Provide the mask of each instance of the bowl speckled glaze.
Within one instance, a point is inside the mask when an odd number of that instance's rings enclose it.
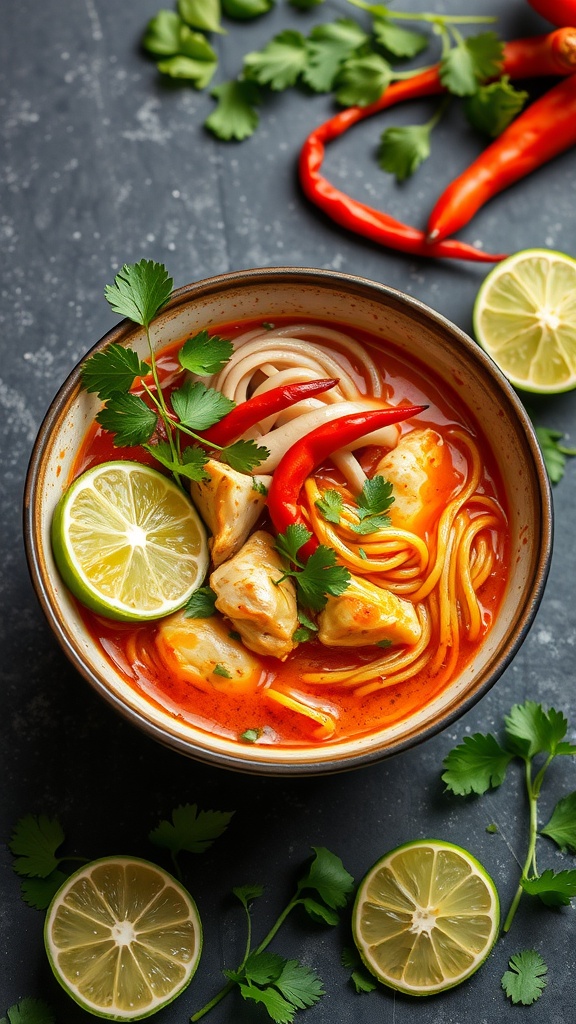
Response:
[[[205,326],[255,318],[270,319],[283,315],[329,319],[364,330],[424,364],[445,381],[481,427],[500,468],[508,502],[511,537],[510,579],[499,615],[475,657],[448,687],[419,712],[376,734],[338,742],[294,748],[259,747],[208,734],[150,703],[119,675],[85,629],[74,602],[59,577],[51,552],[50,527],[54,507],[67,485],[77,449],[100,404],[96,398],[80,389],[80,364],[73,371],[52,402],[35,443],[26,481],[24,523],[26,548],[32,581],[50,626],[70,661],[106,701],[153,738],[195,759],[234,770],[268,775],[329,773],[361,767],[417,744],[449,725],[480,699],[501,675],[526,637],[543,594],[551,556],[553,515],[549,482],[533,427],[519,399],[495,365],[464,332],[419,301],[391,288],[350,275],[312,269],[270,268],[225,274],[178,289],[152,326],[153,345],[163,346],[186,337]],[[112,343],[130,344],[145,358],[147,349],[144,331],[124,320],[93,347],[90,355]]]

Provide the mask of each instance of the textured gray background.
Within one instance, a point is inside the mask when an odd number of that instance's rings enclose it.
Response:
[[[265,106],[257,135],[240,145],[218,143],[201,128],[213,101],[185,86],[163,84],[139,49],[141,30],[160,5],[154,0],[19,0],[1,0],[0,109],[3,150],[0,189],[1,288],[0,379],[2,483],[0,492],[2,635],[0,839],[4,845],[17,818],[29,812],[60,816],[69,847],[90,857],[121,852],[154,857],[147,832],[178,803],[196,802],[203,808],[237,810],[232,826],[207,857],[191,860],[189,880],[205,925],[205,948],[200,970],[186,994],[157,1018],[160,1024],[183,1022],[218,989],[222,964],[232,968],[243,945],[242,917],[227,897],[233,885],[259,880],[267,890],[254,909],[255,938],[262,936],[292,890],[293,878],[314,845],[324,845],[339,854],[357,880],[387,848],[411,838],[434,835],[468,846],[495,876],[505,909],[513,893],[525,844],[526,809],[520,772],[513,769],[503,789],[477,800],[460,801],[442,792],[441,759],[465,733],[498,729],[511,704],[529,697],[563,709],[576,728],[574,677],[576,460],[554,491],[556,526],[554,557],[547,591],[528,640],[495,688],[454,727],[411,752],[356,773],[316,779],[276,780],[238,776],[193,763],[157,745],[115,716],[70,668],[44,621],[30,584],[21,539],[21,492],[33,439],[52,396],[78,359],[113,323],[102,289],[123,263],[148,257],[165,262],[178,285],[225,271],[258,266],[291,265],[333,268],[378,280],[413,294],[470,331],[473,299],[488,268],[473,264],[416,260],[380,248],[337,229],[306,203],[298,189],[294,164],[304,135],[332,112],[331,99],[287,92]],[[316,967],[328,994],[302,1018],[311,1024],[423,1020],[435,1024],[527,1021],[571,1024],[576,1018],[573,992],[575,907],[553,912],[523,902],[510,936],[499,942],[486,965],[470,982],[443,996],[417,1003],[382,990],[370,995],[355,996],[339,963],[339,950],[348,940],[346,923],[340,931],[318,930],[300,918],[285,926],[273,948]],[[325,167],[331,178],[359,197],[420,225],[444,184],[471,160],[482,144],[454,108],[435,132],[432,157],[412,181],[400,187],[378,170],[373,154],[386,124],[423,120],[432,108],[423,102],[366,122],[329,149]],[[576,254],[576,177],[573,151],[491,202],[460,235],[497,252],[545,245]],[[5,845],[0,848],[0,1013],[24,995],[43,997],[55,1008],[60,1024],[79,1024],[90,1019],[61,993],[43,956],[42,914],[24,906]],[[304,19],[280,0],[273,13],[215,40],[221,61],[217,82],[237,74],[243,53],[261,46],[284,26],[307,29],[315,21],[356,14],[343,0],[331,0]],[[498,985],[510,954],[527,947],[537,948],[549,963],[549,988],[535,1007],[512,1007]],[[500,14],[499,31],[509,39],[546,28],[523,0],[413,2],[406,9]],[[573,394],[531,404],[537,421],[565,432],[576,443]],[[542,801],[542,822],[560,795],[576,788],[575,765],[568,758],[552,770]],[[233,998],[206,1019],[252,1024],[266,1015]],[[559,868],[575,863],[542,838],[539,865]]]

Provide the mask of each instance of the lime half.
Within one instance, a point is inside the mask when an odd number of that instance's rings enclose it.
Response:
[[[406,994],[422,996],[438,993],[461,983],[479,968],[493,947],[499,928],[499,901],[494,883],[480,863],[468,851],[449,843],[436,840],[421,840],[402,845],[383,856],[367,873],[360,885],[353,910],[353,928],[355,942],[364,964],[382,983]]]
[[[88,1012],[113,1020],[138,1020],[154,1013],[177,997],[188,984],[196,971],[202,948],[202,928],[196,905],[188,891],[166,871],[147,861],[125,857],[111,857],[95,861],[83,867],[70,877],[56,894],[48,910],[44,934],[46,951],[56,978],[71,997]]]
[[[519,251],[496,265],[486,277],[475,300],[473,319],[476,338],[514,386],[522,390],[544,394],[564,392],[576,388],[576,259],[561,253],[543,249]]]
[[[58,568],[69,589],[86,606],[107,617],[123,620],[144,620],[162,617],[180,608],[201,584],[208,569],[209,552],[205,529],[190,499],[172,480],[150,467],[130,461],[113,461],[91,468],[75,480],[57,505],[52,522],[52,547]]]

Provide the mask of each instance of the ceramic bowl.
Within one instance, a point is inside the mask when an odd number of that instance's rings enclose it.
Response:
[[[549,482],[532,425],[518,397],[494,364],[465,333],[421,302],[394,289],[353,276],[314,269],[276,268],[233,272],[178,289],[152,326],[153,345],[182,340],[205,326],[256,318],[269,321],[282,315],[321,318],[363,329],[424,365],[445,382],[480,426],[499,466],[506,493],[511,531],[511,576],[498,617],[476,656],[445,690],[416,713],[378,733],[351,740],[293,749],[240,743],[203,732],[153,704],[127,684],[86,630],[76,604],[59,578],[50,548],[50,525],[54,507],[66,487],[77,449],[98,408],[98,401],[80,388],[80,365],[75,368],[52,402],[34,446],[27,478],[25,501],[25,540],[32,581],[49,624],[70,661],[103,698],[131,722],[162,743],[193,758],[230,769],[267,775],[331,773],[367,765],[421,742],[453,722],[483,696],[502,674],[526,637],[543,594],[551,556],[552,512]],[[113,343],[128,344],[146,355],[145,335],[132,324],[124,320],[95,345],[90,355]]]

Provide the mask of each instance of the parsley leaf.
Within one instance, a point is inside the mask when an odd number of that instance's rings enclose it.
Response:
[[[565,471],[566,457],[576,456],[576,448],[567,447],[559,443],[564,436],[562,432],[538,425],[535,429],[550,479],[553,485],[561,481]]]
[[[375,53],[370,53],[365,55],[349,57],[344,63],[336,78],[336,86],[335,97],[338,103],[344,106],[365,106],[376,101],[382,94],[389,84],[392,78],[392,69],[389,63],[381,56]]]
[[[114,445],[118,447],[127,447],[142,445],[149,441],[157,428],[157,415],[146,403],[141,397],[130,393],[126,394],[115,393],[108,400],[105,405],[97,414],[96,421],[106,430],[114,434]]]
[[[83,387],[89,392],[96,393],[103,401],[109,398],[114,394],[120,392],[128,392],[137,377],[147,376],[150,371],[150,366],[141,360],[137,353],[116,343],[112,343],[104,351],[98,352],[88,358],[82,369],[81,375]]]
[[[511,957],[509,961],[509,970],[504,973],[501,980],[502,988],[514,1004],[530,1005],[540,997],[547,983],[545,976],[547,972],[547,967],[540,954],[533,950],[525,950]]]
[[[376,40],[388,53],[401,58],[407,58],[414,57],[427,48],[428,40],[424,34],[401,27],[393,21],[377,15],[373,20],[373,29]]]
[[[164,265],[143,258],[139,263],[123,266],[122,270],[115,277],[113,285],[106,285],[105,296],[113,311],[147,328],[158,312],[169,300],[173,286],[173,280],[168,274]]]
[[[178,0],[178,11],[183,20],[193,27],[208,31],[219,32],[223,32],[220,21],[220,0]]]
[[[198,810],[197,804],[180,805],[172,811],[171,820],[161,820],[156,828],[149,833],[149,839],[154,845],[169,850],[175,857],[182,852],[203,853],[224,833],[235,812],[208,811]]]
[[[338,19],[334,22],[316,26],[311,32],[307,41],[308,63],[303,72],[303,79],[310,88],[316,92],[329,92],[333,87],[336,77],[345,61],[360,47],[366,44],[369,38],[357,23],[348,19]]]
[[[56,1020],[55,1014],[49,1006],[43,1000],[27,997],[12,1006],[7,1011],[7,1016],[0,1021],[0,1024],[55,1024]]]
[[[234,402],[215,389],[206,387],[202,382],[187,380],[179,389],[172,392],[171,399],[173,409],[183,425],[195,431],[202,431],[215,424],[235,406]]]
[[[315,506],[321,513],[325,520],[335,524],[339,524],[343,508],[343,497],[337,490],[329,489],[323,492],[322,498],[316,501]]]
[[[185,617],[194,618],[204,618],[211,617],[215,612],[215,603],[217,595],[209,586],[204,586],[199,588],[192,594],[184,608],[183,613]]]
[[[58,867],[60,860],[55,854],[65,837],[59,820],[42,815],[36,816],[29,814],[16,821],[8,846],[14,856],[13,869],[19,875],[46,878]]]
[[[540,830],[542,834],[554,840],[562,852],[568,852],[576,854],[576,792],[573,792],[558,801],[550,819],[545,827]]]
[[[262,50],[248,53],[244,58],[243,65],[248,77],[262,85],[268,86],[275,91],[281,91],[294,85],[306,66],[308,57],[305,37],[300,32],[289,30],[285,30],[271,39]]]
[[[457,46],[451,48],[441,61],[440,70],[440,79],[448,91],[455,95],[463,97],[473,95],[482,81],[498,75],[503,57],[503,44],[494,32],[488,32],[461,40]]]
[[[551,869],[547,869],[539,875],[528,878],[522,878],[521,883],[523,889],[531,895],[536,895],[546,905],[551,907],[568,906],[576,893],[576,870],[565,870],[555,873]]]
[[[477,733],[467,737],[447,755],[443,763],[446,770],[442,775],[442,779],[450,791],[457,795],[467,795],[471,793],[483,794],[490,788],[496,788],[503,782],[508,765],[514,754],[503,749],[491,734],[485,735]]]
[[[221,461],[229,465],[238,472],[249,474],[254,469],[267,459],[270,453],[266,447],[258,445],[256,441],[252,440],[243,440],[241,439],[223,448],[219,453]],[[254,486],[254,490],[258,490],[258,486]]]
[[[205,127],[218,138],[225,141],[234,140],[240,141],[251,136],[257,128],[259,121],[259,116],[255,108],[260,101],[259,90],[254,82],[248,80],[224,82],[213,88],[211,94],[218,102],[216,108],[205,121]]]
[[[188,338],[178,353],[179,361],[183,368],[199,376],[208,376],[219,372],[226,364],[235,350],[232,342],[217,335],[210,336],[207,330],[203,329],[193,337]]]
[[[465,103],[465,113],[470,123],[478,130],[492,138],[496,137],[505,129],[521,110],[528,99],[528,93],[516,89],[510,82],[507,75],[487,85],[480,86],[472,96],[468,97]]]

